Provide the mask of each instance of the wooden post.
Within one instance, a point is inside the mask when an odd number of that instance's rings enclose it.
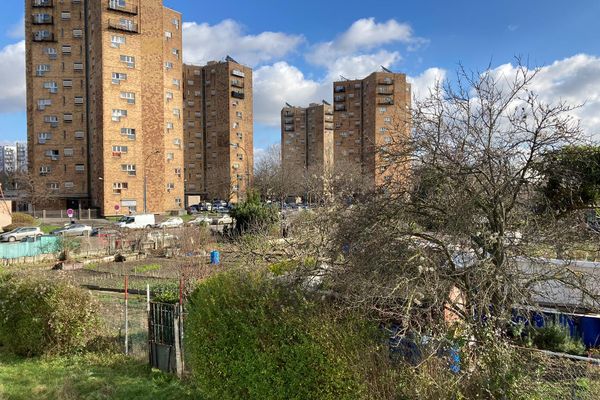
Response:
[[[180,316],[177,318],[173,318],[174,331],[175,347],[175,353],[176,371],[177,375],[181,378],[183,376],[182,359],[180,342],[179,338],[180,338],[179,322]]]

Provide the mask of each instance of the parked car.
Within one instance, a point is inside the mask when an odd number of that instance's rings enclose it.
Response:
[[[177,228],[183,226],[184,222],[182,218],[178,217],[171,217],[166,220],[156,225],[157,228]]]
[[[138,215],[133,215],[122,217],[120,221],[116,224],[119,228],[134,229],[143,229],[150,228],[156,225],[155,216],[152,214],[142,214]]]
[[[233,223],[233,219],[230,215],[226,214],[224,214],[218,217],[213,220],[214,224],[221,225],[231,224]]]
[[[26,238],[35,238],[43,235],[39,227],[22,227],[13,230],[9,232],[4,233],[0,235],[0,242],[11,242],[20,241]]]
[[[189,221],[188,223],[192,225],[200,225],[204,224],[211,225],[213,221],[213,218],[206,216],[199,216],[193,220]]]
[[[192,205],[187,208],[187,213],[190,214],[197,214],[200,210],[200,205]]]
[[[63,228],[58,229],[52,232],[53,235],[66,236],[82,236],[91,235],[93,231],[92,227],[88,225],[75,223],[67,226]]]
[[[201,203],[198,205],[199,209],[199,211],[204,211],[208,212],[212,211],[213,207],[211,203],[209,202],[204,202],[206,203]]]

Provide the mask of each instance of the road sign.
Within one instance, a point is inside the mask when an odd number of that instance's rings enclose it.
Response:
[[[114,207],[115,211],[119,211],[120,209],[120,205],[118,204],[117,203]]]
[[[69,218],[73,218],[74,214],[74,210],[72,209],[68,209],[67,211],[67,215]]]

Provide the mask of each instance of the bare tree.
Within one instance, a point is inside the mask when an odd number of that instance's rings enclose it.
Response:
[[[52,201],[53,197],[51,192],[47,186],[45,181],[39,176],[29,172],[20,172],[15,175],[14,181],[16,187],[21,194],[24,200],[33,206],[33,210],[35,213],[36,208],[46,206]]]

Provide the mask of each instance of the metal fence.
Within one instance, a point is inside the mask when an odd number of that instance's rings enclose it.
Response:
[[[57,253],[60,248],[60,238],[51,236],[44,236],[31,241],[12,243],[8,243],[0,244],[0,259],[8,260],[13,259],[26,258],[40,256],[40,255]]]
[[[48,219],[69,219],[69,216],[67,214],[67,210],[34,210],[25,212],[35,218]],[[100,216],[98,209],[73,209],[73,218],[79,220],[87,220],[98,219]]]

